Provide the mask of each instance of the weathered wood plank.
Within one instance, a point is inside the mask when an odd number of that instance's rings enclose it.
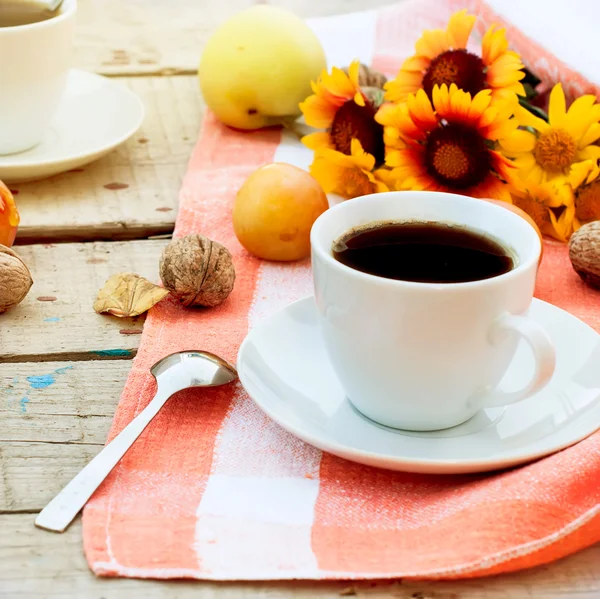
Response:
[[[3,566],[0,570],[0,597],[15,599],[139,599],[193,599],[282,599],[286,598],[307,599],[337,599],[341,596],[353,596],[359,599],[521,599],[527,597],[541,597],[547,599],[596,599],[600,594],[600,545],[551,566],[518,574],[461,582],[365,582],[361,583],[333,582],[318,583],[313,581],[281,583],[224,584],[205,582],[164,582],[127,579],[97,579],[89,572],[81,547],[81,526],[78,520],[66,533],[59,535],[36,529],[33,524],[34,515],[29,514],[0,515],[0,561]]]
[[[229,0],[225,3],[212,0],[180,0],[168,2],[149,2],[145,0],[80,0],[76,43],[77,49],[76,60],[79,67],[110,75],[129,75],[133,74],[164,75],[196,72],[201,52],[212,31],[222,22],[236,12],[257,2],[253,0]],[[392,3],[399,0],[327,0],[319,2],[312,0],[270,0],[270,4],[286,8],[305,18],[364,10]]]
[[[0,364],[0,512],[41,510],[52,497],[102,448],[131,365],[130,361],[101,361]]]
[[[138,77],[123,81],[145,102],[146,118],[141,130],[129,141],[107,156],[87,166],[42,181],[12,185],[21,217],[17,244],[59,241],[135,239],[172,231],[177,213],[178,195],[182,179],[199,130],[202,106],[197,77],[154,78]]]
[[[35,513],[39,511],[88,463],[102,448],[102,444],[93,444],[89,445],[77,443],[10,442],[2,441],[0,447],[0,513]],[[112,418],[107,418],[102,428],[107,430]],[[40,425],[44,420],[39,420]],[[32,429],[32,423],[28,424]]]
[[[21,246],[17,250],[31,270],[34,284],[28,295],[21,304],[0,316],[0,362],[131,358],[137,350],[140,334],[143,324],[143,317],[124,319],[95,314],[92,306],[98,292],[110,275],[120,272],[133,272],[158,282],[158,263],[160,254],[167,241],[147,240],[131,242],[43,245]]]

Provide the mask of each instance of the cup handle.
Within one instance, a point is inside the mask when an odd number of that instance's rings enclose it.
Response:
[[[544,329],[537,323],[525,316],[512,315],[507,313],[499,317],[494,324],[490,332],[490,343],[498,344],[505,340],[507,333],[513,331],[520,335],[529,345],[534,355],[535,367],[533,375],[529,383],[522,389],[512,392],[505,392],[497,389],[492,392],[485,402],[485,407],[495,407],[508,405],[525,399],[545,387],[552,377],[555,370],[556,358],[555,348]]]

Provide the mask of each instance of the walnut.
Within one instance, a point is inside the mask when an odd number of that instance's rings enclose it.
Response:
[[[381,73],[372,69],[364,64],[360,63],[359,70],[359,80],[358,82],[360,87],[369,87],[383,89],[384,85],[387,81],[387,77]],[[341,69],[348,75],[348,67]]]
[[[572,235],[569,244],[569,255],[573,268],[577,272],[584,282],[593,287],[600,289],[600,221],[595,221],[584,225]]]
[[[190,235],[185,237],[173,240],[164,250],[160,260],[160,277],[165,287],[185,306],[200,306],[213,307],[223,302],[229,295],[233,289],[235,278],[235,271],[230,252],[223,245],[200,235]]]
[[[33,283],[29,269],[18,255],[12,250],[4,245],[0,245],[0,314],[20,303],[27,294]]]

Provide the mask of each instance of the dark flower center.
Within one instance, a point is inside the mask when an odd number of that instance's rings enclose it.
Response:
[[[427,140],[425,158],[428,171],[431,176],[441,183],[449,187],[460,188],[465,188],[477,185],[483,181],[490,171],[491,165],[488,150],[484,140],[475,130],[465,126],[456,124],[449,124],[438,128],[431,132]]]
[[[374,120],[376,110],[373,104],[367,100],[364,107],[358,105],[353,100],[349,100],[338,109],[332,123],[330,133],[332,143],[338,151],[351,156],[351,139],[358,139],[364,150],[374,156],[377,164],[383,163],[384,157],[383,126]]]
[[[423,78],[423,88],[431,100],[434,86],[445,84],[449,87],[453,82],[458,88],[468,92],[473,96],[485,88],[486,79],[485,72],[485,66],[481,58],[463,49],[445,51],[433,59]]]

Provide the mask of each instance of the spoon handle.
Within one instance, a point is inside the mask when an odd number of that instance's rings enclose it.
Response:
[[[162,407],[172,393],[158,389],[156,395],[142,412],[136,417],[79,472],[46,506],[38,515],[35,521],[37,527],[56,532],[64,531],[96,490]]]

